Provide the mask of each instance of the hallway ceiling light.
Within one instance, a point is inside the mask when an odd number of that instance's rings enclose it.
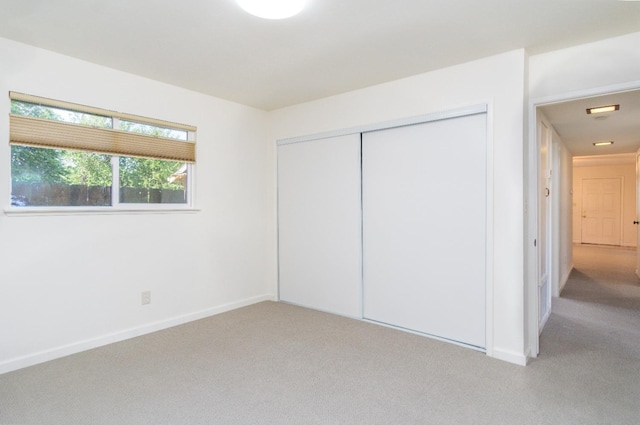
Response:
[[[601,142],[594,142],[593,145],[596,146],[604,146],[611,145],[615,142],[611,141],[605,141]]]
[[[295,15],[302,11],[307,0],[236,0],[239,6],[247,12],[255,16],[266,19],[284,19]]]
[[[600,106],[599,107],[587,108],[587,114],[593,114],[609,112],[618,111],[621,105],[617,104],[616,105]]]

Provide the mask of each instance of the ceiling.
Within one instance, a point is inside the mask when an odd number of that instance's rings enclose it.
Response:
[[[248,15],[231,0],[54,0],[0,0],[0,36],[156,80],[265,110],[272,110],[385,82],[523,47],[533,54],[640,31],[640,1],[592,0],[308,0],[307,8],[298,16],[285,20],[265,20]],[[636,91],[540,107],[574,156],[629,153],[640,148],[640,92]],[[585,114],[586,107],[616,103],[621,105],[620,111],[605,115],[606,119]],[[592,142],[612,139],[615,145],[595,149]]]
[[[634,32],[640,31],[640,2],[609,0],[312,0],[301,14],[288,20],[270,21],[248,15],[231,0],[0,0],[0,36],[146,77],[265,110],[270,110],[345,92],[524,47],[533,54]]]
[[[640,147],[640,90],[618,93],[543,106],[539,108],[548,119],[570,152],[575,156],[608,155],[630,153],[635,153]],[[590,115],[586,113],[586,108],[620,104],[620,111]],[[613,141],[614,145],[595,147],[593,143],[602,141]]]

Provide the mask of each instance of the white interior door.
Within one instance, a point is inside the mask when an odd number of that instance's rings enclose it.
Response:
[[[540,159],[540,198],[539,225],[540,227],[538,245],[539,259],[539,293],[538,302],[539,310],[538,314],[539,322],[539,332],[541,332],[551,312],[551,284],[550,280],[551,274],[551,199],[550,195],[551,187],[551,134],[550,130],[544,122],[540,122],[538,134],[539,139]]]
[[[364,318],[479,347],[485,348],[486,268],[487,173],[486,113],[362,134],[363,200],[363,264]]]
[[[621,193],[622,183],[620,178],[591,178],[593,179],[582,179],[582,243],[594,244],[617,245],[621,245]]]
[[[278,205],[279,295],[280,300],[328,312],[355,317],[361,317],[361,217],[360,134],[344,136],[278,146]]]
[[[640,277],[640,217],[640,150],[638,150],[636,158],[636,219],[633,223],[636,225],[637,237],[637,255],[636,276]]]

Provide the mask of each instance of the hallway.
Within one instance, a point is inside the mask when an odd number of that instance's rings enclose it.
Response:
[[[640,360],[640,279],[635,275],[636,261],[636,249],[590,245],[574,245],[574,268],[560,298],[554,298],[551,318],[541,334],[541,356],[561,350],[582,351],[596,355],[611,356]]]

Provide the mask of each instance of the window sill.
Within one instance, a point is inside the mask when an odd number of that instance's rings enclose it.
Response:
[[[7,207],[2,212],[7,216],[63,216],[86,215],[130,215],[153,214],[188,214],[197,213],[202,210],[190,207],[141,207],[137,206],[135,207],[35,207]]]

